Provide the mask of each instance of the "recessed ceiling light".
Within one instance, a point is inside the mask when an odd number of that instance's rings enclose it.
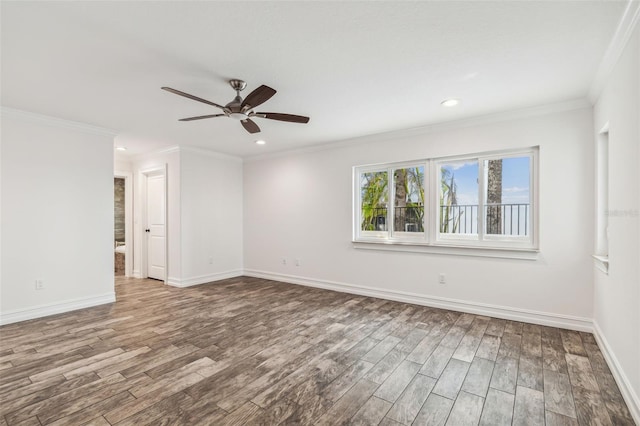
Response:
[[[449,98],[451,99],[446,99],[441,102],[441,105],[445,107],[452,107],[457,105],[461,102],[460,101],[459,99]]]
[[[265,145],[266,143],[266,141],[262,140],[257,140],[254,142],[258,145]]]
[[[127,149],[127,148],[123,146],[120,146],[116,147],[116,150],[121,151],[126,151]]]

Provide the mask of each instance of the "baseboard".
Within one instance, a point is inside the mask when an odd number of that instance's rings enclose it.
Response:
[[[237,277],[243,275],[243,271],[240,269],[234,270],[211,274],[193,277],[184,279],[180,279],[173,277],[168,277],[167,284],[172,286],[181,288],[193,286],[217,281]]]
[[[252,277],[268,279],[272,280],[354,294],[426,306],[511,320],[587,332],[593,332],[592,320],[587,318],[515,308],[447,298],[376,288],[365,286],[309,278],[257,270],[245,269],[244,275]]]
[[[608,343],[597,322],[593,320],[594,334],[596,340],[617,384],[633,418],[636,424],[640,425],[640,397],[636,393],[632,387],[629,380],[616,357],[615,354]]]
[[[4,325],[48,316],[100,305],[116,302],[115,292],[110,292],[102,295],[86,297],[33,307],[0,313],[0,325]]]

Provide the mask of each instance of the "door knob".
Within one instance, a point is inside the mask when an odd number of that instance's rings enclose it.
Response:
[[[150,231],[150,229],[145,229],[145,232],[149,233]]]

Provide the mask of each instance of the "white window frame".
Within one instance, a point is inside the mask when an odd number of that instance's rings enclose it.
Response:
[[[410,242],[427,243],[427,225],[426,221],[428,210],[428,199],[427,182],[423,182],[423,187],[425,191],[425,202],[423,218],[423,228],[426,232],[410,232],[394,231],[395,209],[394,201],[395,197],[394,170],[412,167],[424,167],[424,179],[427,180],[428,170],[425,160],[419,160],[413,161],[389,163],[379,165],[361,166],[354,167],[354,192],[355,196],[354,207],[354,241],[372,241],[383,240],[390,243],[401,242]],[[387,214],[386,223],[387,231],[365,231],[361,229],[362,219],[362,212],[361,207],[362,203],[360,182],[362,173],[363,174],[373,172],[386,172],[388,180],[387,183]]]
[[[475,241],[478,239],[477,234],[445,234],[440,232],[441,211],[439,201],[440,197],[441,171],[441,165],[457,162],[477,162],[479,156],[475,155],[468,156],[463,156],[447,157],[429,160],[432,164],[431,170],[432,170],[431,178],[432,186],[430,204],[434,219],[433,226],[434,243],[441,245],[476,245]],[[480,210],[484,205],[480,197],[482,184],[479,180],[478,185],[479,196],[478,211],[478,222],[476,225],[480,231]]]
[[[490,257],[510,257],[535,259],[536,256],[521,255],[526,252],[538,253],[538,215],[539,207],[538,194],[539,146],[526,148],[507,150],[389,163],[353,167],[353,240],[357,248],[384,249],[399,251],[418,251],[441,252],[470,255],[468,249],[477,250]],[[497,235],[485,235],[486,222],[484,208],[484,161],[517,157],[530,157],[529,196],[529,234],[525,236]],[[440,208],[439,204],[440,188],[440,165],[458,161],[478,161],[478,211],[477,224],[478,234],[448,234],[440,233]],[[393,181],[393,171],[400,168],[415,167],[424,166],[424,181],[425,198],[423,232],[394,232],[394,216],[395,185]],[[375,171],[386,171],[388,176],[387,231],[362,231],[360,227],[362,222],[361,201],[361,174]],[[378,243],[378,247],[365,246],[368,243]],[[508,252],[519,252],[513,256]],[[416,250],[411,249],[412,245]]]
[[[427,243],[427,225],[426,221],[428,210],[427,188],[428,184],[428,169],[424,161],[410,161],[408,162],[393,163],[388,169],[390,178],[389,189],[389,208],[388,208],[390,223],[388,228],[391,241],[406,241]],[[424,232],[413,232],[395,231],[395,192],[394,171],[398,169],[406,169],[412,167],[424,167],[424,176],[423,187],[425,191],[424,197],[425,201],[423,217],[423,226]]]
[[[440,233],[438,225],[440,222],[439,191],[437,187],[434,188],[435,196],[432,200],[436,216],[436,243],[444,245],[458,245],[462,244],[470,246],[488,247],[519,248],[531,249],[536,248],[537,213],[536,208],[537,204],[535,195],[537,186],[535,179],[537,175],[537,148],[527,150],[496,152],[470,156],[449,157],[444,159],[433,160],[435,165],[432,180],[436,186],[440,181],[439,174],[442,165],[460,161],[477,162],[478,168],[478,199],[477,234],[458,234]],[[529,234],[525,236],[519,236],[492,234],[486,234],[485,199],[485,161],[500,159],[517,158],[530,157],[529,180],[530,190],[529,208],[530,212],[529,225]]]
[[[378,172],[387,172],[387,185],[389,190],[390,182],[390,177],[388,173],[388,167],[385,165],[372,165],[354,168],[354,176],[353,180],[354,184],[354,191],[356,198],[354,209],[354,239],[371,240],[384,240],[388,239],[389,221],[387,216],[386,223],[387,231],[366,231],[361,229],[362,219],[362,212],[361,205],[362,197],[360,184],[362,174]],[[388,213],[390,203],[389,194],[387,194],[387,211]]]

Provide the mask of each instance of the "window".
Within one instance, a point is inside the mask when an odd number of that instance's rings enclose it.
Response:
[[[380,231],[387,231],[388,186],[388,172],[384,170],[365,172],[360,174],[360,186],[361,194],[360,198],[361,214],[360,228],[362,234],[383,235]]]
[[[531,229],[531,164],[532,160],[531,156],[517,156],[511,157],[484,160],[484,179],[485,235],[520,237],[528,237]]]
[[[415,166],[397,168],[393,170],[393,186],[392,190],[394,203],[394,214],[393,216],[394,234],[407,233],[424,233],[424,165],[413,165]]]
[[[404,238],[410,238],[415,235],[422,239],[424,232],[424,209],[425,203],[424,178],[425,164],[411,164],[409,165],[395,165],[382,168],[371,168],[363,169],[357,174],[359,198],[359,215],[357,219],[359,226],[359,234],[364,237],[375,238],[388,238],[392,236],[404,236]]]
[[[478,161],[460,160],[461,161],[447,161],[438,165],[438,174],[440,185],[438,204],[439,214],[439,234],[444,235],[463,235],[470,236],[477,235],[478,219]]]
[[[530,247],[534,245],[531,236],[532,172],[533,152],[509,154],[503,153],[456,160],[436,161],[438,174],[440,178],[439,207],[439,228],[436,240],[444,243],[463,242],[485,246],[512,246]]]
[[[439,246],[520,249],[536,249],[536,221],[537,213],[535,201],[537,158],[537,147],[525,150],[479,154],[471,156],[427,159],[413,162],[354,167],[355,192],[356,196],[354,213],[354,241]]]

